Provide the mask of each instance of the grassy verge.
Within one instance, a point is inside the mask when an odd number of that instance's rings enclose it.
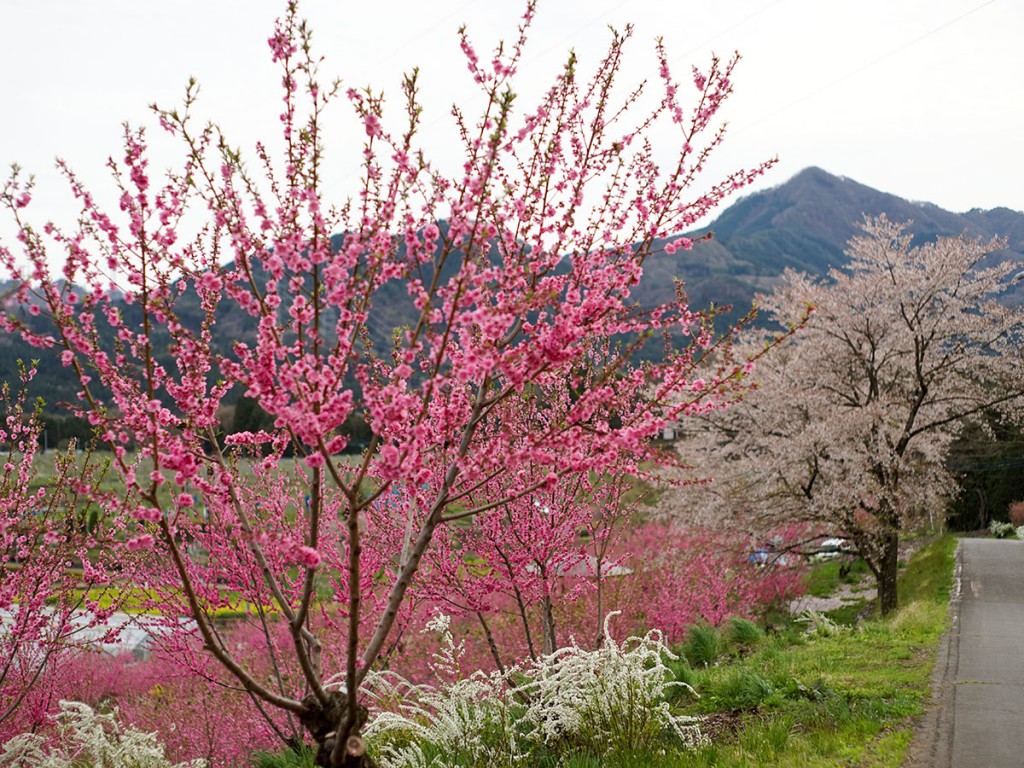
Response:
[[[742,653],[733,647],[728,661],[704,668],[678,667],[680,673],[701,693],[702,699],[684,704],[689,711],[706,715],[714,742],[688,757],[686,766],[899,766],[913,734],[914,717],[920,714],[927,697],[935,651],[945,626],[956,539],[944,537],[918,552],[903,571],[899,584],[902,607],[894,618],[867,622],[857,627],[822,622],[810,636],[793,630],[769,637]]]

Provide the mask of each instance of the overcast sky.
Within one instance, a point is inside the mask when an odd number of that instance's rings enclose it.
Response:
[[[705,65],[712,49],[725,56],[738,49],[744,57],[734,77],[735,94],[724,110],[731,129],[713,171],[723,172],[777,155],[780,161],[761,186],[779,184],[810,164],[888,192],[961,212],[972,207],[1024,209],[1024,2],[1013,0],[542,0],[521,71],[520,90],[528,96],[546,85],[572,47],[586,68],[607,48],[609,25],[635,24],[627,75],[656,78],[653,38],[663,35],[678,77],[687,79],[690,64]],[[0,164],[16,162],[38,176],[35,214],[65,221],[75,212],[52,169],[54,156],[66,158],[91,185],[104,185],[104,158],[120,152],[120,123],[151,124],[147,104],[176,105],[191,74],[203,87],[199,114],[216,119],[243,150],[276,127],[279,91],[265,41],[285,3],[249,0],[0,0],[0,35],[4,60],[0,83]],[[427,135],[440,149],[452,135],[449,107],[472,92],[455,31],[465,22],[481,53],[489,52],[501,37],[512,38],[523,4],[504,0],[304,0],[299,9],[315,25],[315,44],[327,59],[323,70],[353,86],[371,85],[397,97],[401,73],[420,66]],[[332,186],[340,195],[354,179],[360,146],[342,125],[328,140],[336,164]]]

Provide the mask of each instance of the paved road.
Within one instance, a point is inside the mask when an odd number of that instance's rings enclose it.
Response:
[[[914,741],[908,766],[942,768],[1021,768],[1024,764],[1024,542],[1014,540],[962,539],[958,551],[956,581],[952,603],[953,625],[940,650],[934,678],[936,700]]]

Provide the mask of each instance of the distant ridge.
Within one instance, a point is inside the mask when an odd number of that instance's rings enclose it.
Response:
[[[953,213],[929,203],[912,202],[813,167],[804,170],[778,186],[742,197],[725,209],[709,227],[688,234],[694,237],[712,232],[714,238],[697,244],[692,251],[653,254],[645,264],[644,278],[633,294],[642,305],[671,301],[676,279],[683,282],[692,307],[699,310],[712,305],[732,305],[731,319],[747,313],[756,293],[771,289],[787,266],[817,275],[845,263],[844,249],[865,215],[876,216],[883,213],[895,221],[913,220],[911,231],[918,242],[965,233],[988,240],[996,235],[1007,238],[1008,247],[991,258],[1024,260],[1024,213],[1001,208]],[[17,359],[41,359],[32,390],[33,395],[42,395],[49,405],[73,398],[75,385],[69,369],[63,368],[56,355],[36,349],[7,334],[0,334],[0,381],[17,381]],[[392,328],[412,322],[408,293],[398,284],[383,287],[385,294],[371,322],[370,335],[386,345]],[[233,340],[252,339],[256,329],[251,317],[242,311],[227,308],[218,315],[218,339]],[[1024,304],[1024,281],[1011,287],[1003,296],[1009,303]]]
[[[884,214],[896,222],[913,221],[910,230],[918,243],[964,233],[987,240],[998,235],[1008,240],[1008,247],[993,257],[1024,260],[1024,213],[1002,208],[953,213],[930,203],[913,202],[871,188],[848,178],[836,176],[814,166],[803,170],[779,186],[747,195],[726,208],[712,224],[696,233],[713,232],[713,240],[700,243],[691,251],[659,256],[648,263],[639,295],[645,304],[666,297],[673,277],[684,278],[691,302],[698,307],[711,303],[736,305],[737,310],[748,308],[755,293],[769,288],[786,267],[819,274],[847,262],[843,251],[864,217]],[[1024,286],[1016,286],[1018,293],[1007,297],[1015,303],[1024,303]]]

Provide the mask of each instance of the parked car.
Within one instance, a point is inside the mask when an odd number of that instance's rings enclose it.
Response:
[[[854,551],[853,544],[846,539],[839,537],[832,537],[823,540],[816,548],[812,554],[812,559],[819,560],[826,560],[833,559],[846,554],[852,554]]]

